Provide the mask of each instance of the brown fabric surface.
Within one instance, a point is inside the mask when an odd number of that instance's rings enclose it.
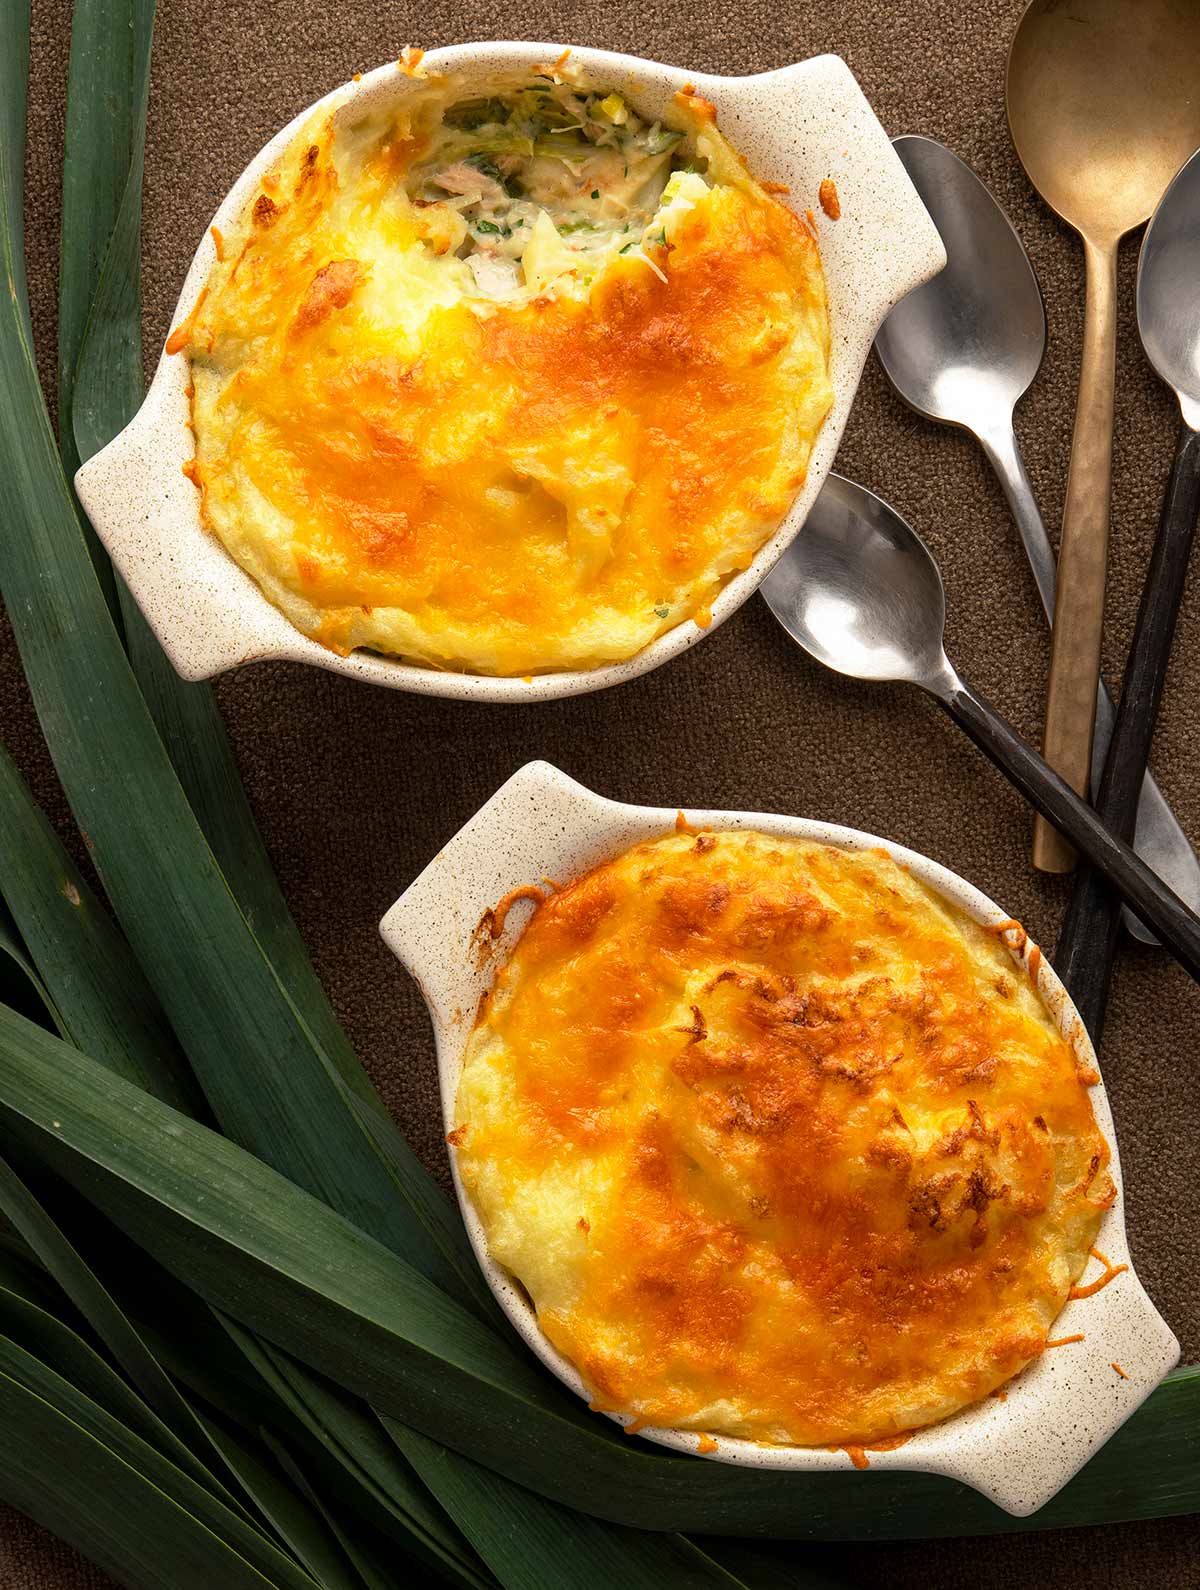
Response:
[[[420,1001],[381,946],[375,926],[385,907],[492,790],[525,759],[543,755],[597,790],[635,802],[778,809],[841,821],[897,839],[962,871],[1053,947],[1067,885],[1030,872],[1028,812],[1004,782],[934,708],[912,693],[847,684],[806,664],[756,600],[694,651],[646,678],[606,694],[525,709],[479,708],[366,688],[312,669],[264,664],[223,680],[218,689],[247,787],[299,923],[349,1034],[406,1133],[429,1164],[444,1169],[429,1029]],[[429,46],[468,38],[527,37],[602,45],[726,73],[754,72],[829,49],[847,58],[889,132],[920,131],[949,142],[993,188],[1027,242],[1045,293],[1051,334],[1046,363],[1017,420],[1029,468],[1049,525],[1060,515],[1079,357],[1082,279],[1079,245],[1033,196],[1010,147],[1001,103],[1004,50],[1023,1],[745,0],[736,8],[713,0],[621,0],[602,8],[572,0],[516,5],[480,0],[467,15],[445,0],[410,6],[364,0],[323,8],[288,0],[161,0],[147,168],[145,247],[147,348],[156,353],[192,248],[230,181],[275,128],[319,94],[413,42]],[[870,365],[839,459],[839,469],[888,496],[930,540],[946,575],[951,656],[1027,735],[1038,736],[1048,651],[1046,632],[1001,494],[971,440],[910,416]],[[1142,1278],[1194,1360],[1200,1352],[1200,1137],[1194,1076],[1200,1026],[1200,993],[1163,954],[1122,944],[1102,1060],[1118,1123],[1133,1249]],[[997,1540],[795,1551],[852,1582],[1000,1590],[1054,1577],[1062,1587],[1200,1584],[1200,1526],[1181,1521]],[[1173,406],[1142,357],[1133,320],[1134,242],[1122,252],[1122,310],[1107,668],[1118,679],[1172,449]],[[27,231],[35,318],[47,375],[52,368],[58,181],[69,0],[37,0]],[[1190,672],[1200,645],[1200,594],[1191,580],[1154,751],[1155,769],[1189,832],[1200,838],[1200,716]],[[0,1511],[0,1585],[9,1590],[80,1590],[106,1581],[12,1511]],[[8,742],[63,833],[76,843],[9,644],[0,647],[0,721]]]

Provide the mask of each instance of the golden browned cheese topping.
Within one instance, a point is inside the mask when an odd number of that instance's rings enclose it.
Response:
[[[1108,1158],[1077,1063],[1023,970],[1001,943],[878,851],[857,852],[737,831],[678,835],[638,846],[551,896],[536,911],[483,1007],[465,1059],[453,1138],[464,1183],[482,1219],[491,1254],[527,1288],[546,1336],[579,1369],[597,1405],[650,1423],[778,1443],[872,1443],[931,1422],[985,1396],[1041,1352],[1114,1194]]]
[[[684,96],[669,112],[676,126],[646,122],[615,93],[552,78],[500,85],[495,98],[462,102],[453,82],[408,83],[395,104],[320,116],[305,127],[224,241],[201,304],[167,345],[192,359],[197,480],[205,523],[297,627],[340,653],[362,646],[448,669],[512,675],[597,666],[630,656],[663,632],[700,614],[777,527],[805,478],[811,447],[829,406],[829,332],[819,250],[808,226],[758,185],[717,130],[706,102]]]

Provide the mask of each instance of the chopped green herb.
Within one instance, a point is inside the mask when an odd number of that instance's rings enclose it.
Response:
[[[485,175],[503,187],[504,183],[503,177],[497,165],[486,154],[475,152],[466,157],[465,164]]]
[[[597,189],[593,189],[590,196],[594,200],[600,198],[600,191]]]
[[[501,235],[507,235],[506,229],[486,219],[481,219],[476,222],[476,229],[482,233]]]
[[[637,241],[635,240],[623,246],[619,251],[620,254],[625,254],[630,250],[638,246]]]
[[[654,611],[659,618],[666,618],[669,614],[670,609],[666,606],[659,607],[655,607]]]

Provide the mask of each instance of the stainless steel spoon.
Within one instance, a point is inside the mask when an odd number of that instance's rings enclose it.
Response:
[[[1038,372],[1046,342],[1045,320],[1038,283],[1021,241],[988,189],[950,149],[922,136],[896,138],[894,146],[943,237],[949,263],[937,277],[906,296],[889,314],[874,344],[884,369],[900,396],[924,417],[963,428],[978,438],[999,479],[1014,517],[1047,618],[1052,622],[1056,591],[1055,557],[1014,437],[1012,412]],[[1133,847],[1194,910],[1200,909],[1200,861],[1150,774],[1143,781]],[[1098,690],[1092,761],[1092,791],[1095,796],[1115,719],[1115,706],[1102,682]],[[1152,934],[1128,911],[1125,924],[1143,942],[1155,942]]]
[[[912,683],[935,697],[1022,793],[1103,874],[1192,975],[1200,982],[1200,921],[1127,845],[1113,835],[1075,792],[955,671],[944,650],[945,597],[939,569],[924,543],[895,510],[867,490],[831,474],[803,529],[760,588],[774,614],[789,634],[811,656],[833,670],[859,679]]]
[[[1122,838],[1132,833],[1139,780],[1150,748],[1200,509],[1200,156],[1198,152],[1179,171],[1159,204],[1144,239],[1139,264],[1137,302],[1138,324],[1145,350],[1161,379],[1176,392],[1182,414],[1179,437],[1126,667],[1116,725],[1103,771],[1096,805],[1100,817]],[[1077,875],[1054,962],[1089,1029],[1097,1036],[1105,1012],[1115,935],[1116,907],[1106,881],[1086,867]]]
[[[1191,433],[1200,432],[1200,149],[1180,168],[1155,212],[1144,239],[1139,262],[1137,286],[1137,319],[1144,350],[1161,379],[1176,392],[1184,427]]]

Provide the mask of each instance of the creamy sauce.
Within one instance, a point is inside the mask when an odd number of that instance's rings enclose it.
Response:
[[[425,154],[411,169],[406,187],[415,204],[447,215],[456,254],[468,264],[480,296],[505,300],[543,291],[568,276],[584,287],[614,253],[643,255],[652,270],[658,267],[642,251],[663,204],[708,190],[698,166],[682,169],[685,141],[682,133],[641,119],[616,92],[582,90],[544,77],[506,96],[462,101],[446,110]]]

